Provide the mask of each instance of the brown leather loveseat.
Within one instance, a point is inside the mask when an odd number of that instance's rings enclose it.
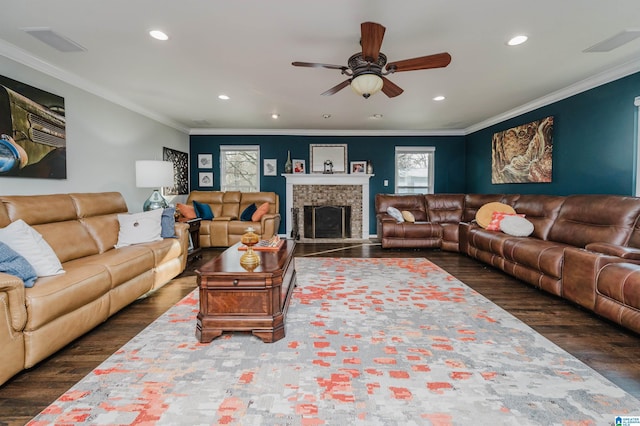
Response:
[[[241,237],[246,231],[248,227],[252,227],[255,233],[259,235],[260,239],[268,239],[277,234],[281,219],[279,212],[279,197],[277,193],[273,192],[203,191],[193,191],[188,195],[187,204],[191,204],[195,201],[209,205],[214,216],[213,220],[202,220],[200,230],[200,247],[227,247],[239,242]],[[242,212],[253,203],[258,208],[264,203],[269,203],[269,210],[258,221],[241,221]]]
[[[501,194],[451,194],[403,195],[377,194],[375,199],[378,232],[383,248],[436,248],[463,253],[499,269],[529,284],[571,301],[636,332],[640,333],[640,198],[611,195],[574,195],[568,196]],[[530,236],[520,237],[482,228],[475,221],[477,211],[484,205],[493,202],[507,204],[533,224],[533,232]],[[399,222],[387,213],[388,206],[413,213],[415,223]]]
[[[164,285],[185,269],[188,243],[188,224],[175,223],[176,237],[145,243],[114,248],[119,238],[118,214],[127,213],[127,205],[119,192],[25,196],[0,196],[0,229],[21,219],[38,232],[54,251],[65,272],[59,275],[38,277],[33,287],[25,288],[25,283],[18,277],[0,272],[0,385],[21,370],[31,367],[106,320],[115,313],[138,298]]]

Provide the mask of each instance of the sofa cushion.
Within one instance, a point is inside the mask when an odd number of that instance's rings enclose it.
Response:
[[[481,228],[486,228],[491,222],[493,216],[493,212],[502,212],[514,214],[516,213],[514,209],[510,206],[506,204],[498,202],[491,202],[485,204],[477,210],[475,217],[476,221]]]
[[[259,206],[253,214],[251,220],[255,222],[256,222],[260,221],[263,216],[267,213],[268,213],[270,206],[268,202],[264,202]]]
[[[194,200],[193,202],[193,206],[195,211],[196,216],[204,220],[213,220],[214,216],[214,215],[211,208],[208,204],[199,202]]]
[[[175,207],[164,208],[161,217],[161,238],[176,238],[175,229]]]
[[[405,221],[403,216],[401,212],[396,208],[392,206],[388,206],[390,207],[387,207],[386,212],[399,223],[401,223]]]
[[[179,203],[176,206],[176,207],[180,214],[180,216],[188,220],[197,218],[196,212],[194,207],[190,205]]]
[[[130,245],[144,243],[161,240],[161,217],[164,209],[151,210],[151,211],[132,214],[118,215],[118,219],[120,226],[116,248],[124,247]]]
[[[240,216],[240,220],[243,221],[252,221],[252,217],[253,215],[257,210],[255,203],[252,203],[243,210]]]
[[[26,259],[31,265],[38,276],[49,276],[64,273],[61,263],[51,247],[38,232],[21,219],[19,219],[4,228],[0,229],[0,241],[6,244]]]
[[[0,272],[5,273],[19,277],[24,283],[24,287],[33,287],[34,284],[37,278],[36,272],[26,259],[8,246],[7,244],[0,242]]]
[[[415,222],[415,218],[413,214],[409,211],[405,210],[401,212],[403,218],[406,222],[413,223]]]
[[[504,217],[499,223],[500,230],[506,234],[514,236],[528,236],[532,234],[534,230],[534,225],[529,221],[523,217],[518,215],[510,215]]]

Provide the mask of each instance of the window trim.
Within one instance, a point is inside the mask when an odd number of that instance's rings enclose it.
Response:
[[[394,163],[395,175],[394,190],[396,194],[399,194],[398,186],[399,178],[399,171],[397,163],[397,155],[403,153],[426,153],[431,155],[428,179],[428,186],[426,194],[434,194],[435,168],[435,154],[436,148],[432,146],[395,146]]]
[[[220,187],[221,191],[225,191],[229,190],[233,191],[238,189],[226,189],[224,182],[225,171],[225,166],[224,153],[227,151],[247,151],[256,152],[257,156],[256,167],[256,192],[260,192],[261,176],[261,166],[260,145],[220,145]]]

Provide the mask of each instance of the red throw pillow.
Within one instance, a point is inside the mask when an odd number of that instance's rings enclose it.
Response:
[[[501,231],[500,223],[505,216],[514,216],[525,217],[525,214],[516,214],[497,211],[492,212],[492,218],[491,222],[487,225],[486,229],[492,231]]]
[[[252,221],[254,222],[258,222],[269,210],[269,203],[265,202],[257,208],[257,210],[253,213],[252,217]]]
[[[178,203],[177,203],[176,207],[182,217],[189,220],[191,219],[195,219],[197,216],[194,207],[189,205]]]

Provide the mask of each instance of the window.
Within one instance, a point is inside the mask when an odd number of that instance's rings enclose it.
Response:
[[[424,147],[416,146],[414,147],[396,147],[395,152],[396,175],[395,178],[395,192],[399,194],[426,193],[434,193],[434,169],[435,147]]]
[[[221,191],[230,191],[255,192],[260,191],[260,169],[259,165],[260,151],[259,146],[255,145],[221,145],[220,150],[221,180]]]

